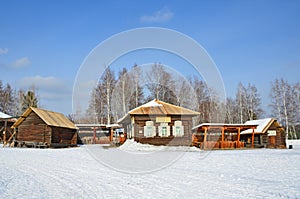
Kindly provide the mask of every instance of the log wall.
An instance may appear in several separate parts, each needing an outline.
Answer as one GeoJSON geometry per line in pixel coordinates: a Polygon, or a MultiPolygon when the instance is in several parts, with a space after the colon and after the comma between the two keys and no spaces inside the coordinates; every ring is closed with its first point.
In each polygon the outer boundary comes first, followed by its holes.
{"type": "Polygon", "coordinates": [[[73,146],[77,145],[77,132],[75,129],[71,129],[59,127],[55,127],[49,126],[35,113],[33,112],[27,117],[26,117],[24,121],[18,126],[17,131],[17,135],[16,137],[18,142],[38,142],[47,143],[48,146],[56,147],[57,146],[73,146]]]}
{"type": "Polygon", "coordinates": [[[46,125],[44,121],[39,118],[33,111],[19,126],[17,130],[17,139],[18,141],[35,142],[45,142],[49,144],[51,143],[51,128],[46,125]]]}
{"type": "Polygon", "coordinates": [[[190,146],[192,143],[192,117],[171,115],[171,122],[167,124],[170,126],[170,136],[168,137],[160,137],[159,135],[158,128],[161,124],[155,122],[155,116],[142,115],[140,116],[135,116],[134,131],[134,137],[135,141],[142,143],[156,145],[160,145],[181,146],[190,146]],[[153,121],[156,128],[156,136],[151,138],[146,138],[144,135],[144,126],[146,125],[146,121],[150,121],[151,120],[153,121]],[[184,126],[184,136],[180,137],[174,137],[172,132],[175,121],[182,121],[182,126],[184,126]]]}
{"type": "Polygon", "coordinates": [[[51,145],[53,145],[60,144],[69,146],[70,145],[76,145],[77,143],[77,134],[76,130],[66,128],[56,127],[51,127],[52,129],[52,134],[51,145]]]}

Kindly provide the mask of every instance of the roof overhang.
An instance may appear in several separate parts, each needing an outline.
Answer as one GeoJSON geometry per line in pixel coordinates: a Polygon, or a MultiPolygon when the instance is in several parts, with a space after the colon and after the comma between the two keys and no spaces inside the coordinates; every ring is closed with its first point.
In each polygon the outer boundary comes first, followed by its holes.
{"type": "Polygon", "coordinates": [[[248,129],[254,129],[258,126],[257,125],[247,124],[235,124],[217,123],[202,123],[192,128],[192,130],[196,130],[196,129],[201,131],[202,130],[204,131],[205,129],[210,130],[210,129],[214,129],[218,130],[219,129],[223,129],[229,131],[234,131],[238,130],[242,131],[248,129]]]}

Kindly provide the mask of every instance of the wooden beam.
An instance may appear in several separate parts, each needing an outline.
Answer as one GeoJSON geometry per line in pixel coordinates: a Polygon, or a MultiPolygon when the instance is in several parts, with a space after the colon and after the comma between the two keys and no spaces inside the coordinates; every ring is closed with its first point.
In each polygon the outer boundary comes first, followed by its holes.
{"type": "Polygon", "coordinates": [[[113,128],[110,128],[110,142],[112,142],[113,138],[113,128]]]}
{"type": "Polygon", "coordinates": [[[239,126],[238,130],[238,134],[237,137],[238,135],[237,140],[237,144],[236,148],[240,148],[240,132],[241,128],[239,126]]]}
{"type": "Polygon", "coordinates": [[[93,130],[93,144],[96,144],[96,127],[94,127],[93,130]]]}
{"type": "Polygon", "coordinates": [[[4,142],[3,140],[4,145],[5,147],[6,143],[6,139],[7,127],[7,120],[5,120],[4,126],[3,137],[4,142]]]}
{"type": "Polygon", "coordinates": [[[14,131],[14,132],[10,137],[6,143],[4,143],[3,147],[5,147],[7,143],[11,141],[12,137],[13,138],[17,131],[16,130],[15,128],[14,131]]]}
{"type": "Polygon", "coordinates": [[[223,150],[224,144],[225,130],[223,127],[222,130],[222,136],[221,147],[223,150]]]}
{"type": "Polygon", "coordinates": [[[204,133],[203,146],[203,150],[205,150],[205,147],[207,139],[207,132],[208,128],[206,127],[204,127],[204,133]]]}
{"type": "Polygon", "coordinates": [[[254,148],[254,128],[252,128],[252,148],[254,148]]]}

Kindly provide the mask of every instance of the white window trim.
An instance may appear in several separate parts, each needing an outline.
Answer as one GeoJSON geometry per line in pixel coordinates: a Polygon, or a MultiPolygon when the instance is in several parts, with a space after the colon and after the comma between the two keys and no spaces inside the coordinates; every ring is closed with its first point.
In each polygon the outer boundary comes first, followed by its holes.
{"type": "Polygon", "coordinates": [[[147,138],[156,136],[156,128],[153,124],[153,122],[146,122],[146,125],[144,127],[144,137],[148,137],[147,138]],[[151,129],[149,133],[149,130],[151,126],[152,130],[151,132],[151,129]]]}
{"type": "Polygon", "coordinates": [[[158,128],[159,132],[159,136],[162,137],[169,137],[170,135],[170,126],[168,126],[168,123],[160,123],[160,126],[158,127],[159,129],[158,128]],[[167,134],[163,135],[163,128],[166,127],[167,132],[165,133],[167,134]]]}
{"type": "MultiPolygon", "coordinates": [[[[184,126],[182,125],[174,125],[172,130],[173,130],[173,136],[176,137],[180,137],[184,136],[184,126]],[[180,133],[178,133],[176,132],[178,127],[180,127],[180,133]]],[[[182,124],[182,122],[180,121],[175,121],[175,123],[173,124],[179,124],[177,123],[182,124]]]]}

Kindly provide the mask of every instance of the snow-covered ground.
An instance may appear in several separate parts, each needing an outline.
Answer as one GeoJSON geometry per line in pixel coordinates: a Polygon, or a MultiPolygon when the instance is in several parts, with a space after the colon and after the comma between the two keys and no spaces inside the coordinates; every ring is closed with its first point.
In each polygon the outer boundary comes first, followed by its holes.
{"type": "Polygon", "coordinates": [[[300,149],[300,139],[296,140],[287,140],[287,147],[289,147],[289,145],[293,145],[291,146],[296,149],[300,149]]]}
{"type": "Polygon", "coordinates": [[[282,150],[276,149],[235,150],[201,151],[197,149],[176,148],[165,150],[161,148],[150,146],[145,146],[133,143],[127,143],[119,149],[111,148],[103,148],[99,146],[93,146],[93,151],[100,150],[112,153],[116,150],[121,150],[125,153],[134,152],[134,145],[138,151],[154,152],[158,150],[167,156],[171,156],[175,153],[183,153],[178,160],[163,169],[152,172],[135,174],[120,172],[103,165],[97,158],[97,153],[91,153],[87,146],[64,149],[32,149],[10,148],[0,148],[0,198],[300,198],[300,148],[282,150]]]}

